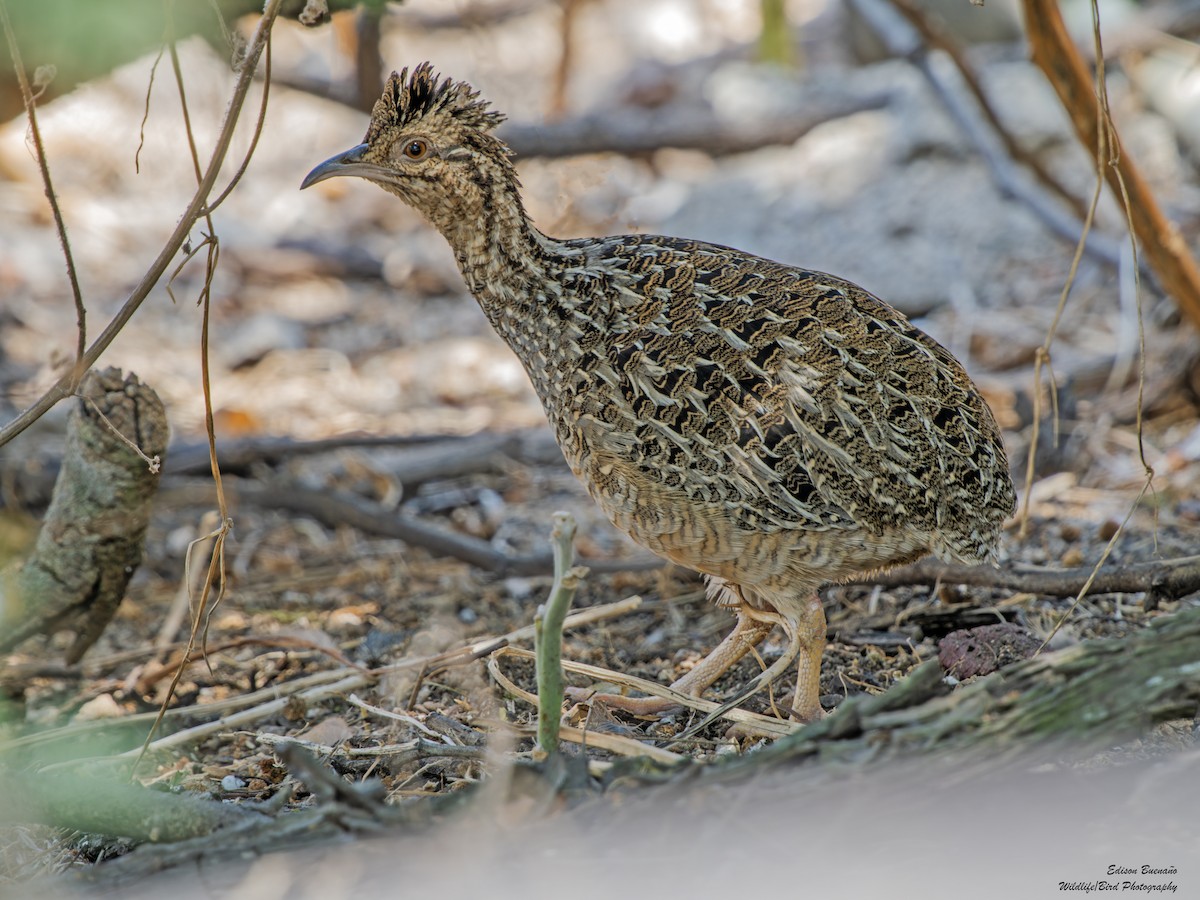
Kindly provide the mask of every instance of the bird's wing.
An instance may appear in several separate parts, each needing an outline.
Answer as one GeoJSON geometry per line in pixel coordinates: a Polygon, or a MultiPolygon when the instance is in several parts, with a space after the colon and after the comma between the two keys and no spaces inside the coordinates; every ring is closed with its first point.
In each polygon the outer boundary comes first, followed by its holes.
{"type": "Polygon", "coordinates": [[[714,245],[641,235],[635,243],[605,249],[610,258],[628,246],[627,276],[614,281],[624,301],[608,313],[609,334],[601,376],[620,392],[630,415],[609,429],[617,448],[666,481],[676,481],[699,498],[742,507],[752,526],[834,528],[852,525],[876,531],[899,525],[928,532],[951,527],[962,514],[997,526],[1012,507],[1007,465],[993,418],[959,363],[943,348],[872,294],[839,278],[783,265],[714,245]]]}

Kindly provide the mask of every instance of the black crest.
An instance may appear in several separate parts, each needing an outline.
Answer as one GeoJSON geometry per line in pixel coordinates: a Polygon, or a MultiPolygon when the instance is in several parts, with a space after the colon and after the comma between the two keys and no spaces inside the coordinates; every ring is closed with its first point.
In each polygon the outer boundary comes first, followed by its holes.
{"type": "Polygon", "coordinates": [[[468,83],[439,77],[427,61],[415,66],[410,79],[407,68],[390,76],[381,97],[374,106],[365,142],[370,143],[387,130],[408,125],[421,119],[446,117],[462,125],[488,132],[505,118],[502,114],[489,110],[489,106],[468,83]]]}

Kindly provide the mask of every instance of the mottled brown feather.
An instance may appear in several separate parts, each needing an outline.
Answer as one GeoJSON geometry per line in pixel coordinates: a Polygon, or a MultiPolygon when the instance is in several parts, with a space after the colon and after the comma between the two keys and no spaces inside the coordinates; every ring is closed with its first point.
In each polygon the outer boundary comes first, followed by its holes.
{"type": "Polygon", "coordinates": [[[715,577],[720,600],[774,610],[796,619],[814,587],[934,553],[945,559],[969,562],[994,560],[1002,524],[1015,505],[1002,438],[987,405],[953,355],[882,300],[842,279],[703,242],[644,235],[558,240],[539,233],[524,212],[508,149],[488,131],[499,121],[468,84],[438,80],[426,63],[409,75],[393,75],[373,114],[362,157],[370,169],[361,173],[422,211],[452,245],[467,284],[495,329],[520,356],[568,462],[615,525],[657,554],[715,577]],[[416,140],[429,147],[424,159],[410,160],[402,151],[416,140]]]}

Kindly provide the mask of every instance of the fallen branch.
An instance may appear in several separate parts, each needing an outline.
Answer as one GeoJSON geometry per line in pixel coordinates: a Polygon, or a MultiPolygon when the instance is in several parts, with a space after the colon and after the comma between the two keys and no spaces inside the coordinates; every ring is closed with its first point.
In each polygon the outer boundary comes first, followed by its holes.
{"type": "Polygon", "coordinates": [[[717,156],[748,152],[768,146],[792,144],[821,124],[882,107],[886,104],[886,95],[821,100],[802,112],[752,122],[723,120],[706,108],[686,108],[649,110],[624,108],[611,112],[595,113],[571,119],[534,125],[513,123],[502,126],[498,134],[514,151],[518,159],[553,158],[608,152],[630,155],[645,155],[664,148],[693,149],[717,156]]]}
{"type": "MultiPolygon", "coordinates": [[[[297,485],[278,486],[255,484],[248,481],[226,478],[223,483],[231,503],[240,502],[307,515],[329,526],[347,525],[375,535],[399,539],[412,546],[422,548],[434,555],[455,558],[500,576],[553,575],[554,567],[552,554],[545,552],[514,557],[497,550],[483,540],[454,532],[390,510],[355,495],[304,488],[297,485]]],[[[598,573],[652,570],[666,564],[660,559],[639,556],[624,560],[587,560],[588,568],[598,573]]],[[[213,486],[197,485],[189,488],[175,487],[168,494],[176,502],[204,503],[211,500],[213,486]]]]}
{"type": "MultiPolygon", "coordinates": [[[[1056,570],[1025,567],[998,568],[990,566],[966,566],[925,559],[920,562],[847,583],[890,587],[921,584],[947,583],[985,587],[1061,597],[1076,596],[1087,583],[1093,571],[1092,566],[1056,570]]],[[[1175,599],[1200,590],[1200,555],[1126,565],[1102,571],[1088,586],[1087,595],[1139,593],[1151,593],[1157,596],[1175,599]]]]}
{"type": "Polygon", "coordinates": [[[1009,156],[1027,168],[1039,182],[1069,206],[1076,216],[1082,220],[1086,214],[1086,204],[1069,190],[1045,167],[1037,156],[1024,148],[1001,121],[978,76],[962,49],[948,33],[911,0],[890,0],[891,4],[915,27],[927,45],[945,53],[955,65],[981,113],[1001,142],[1009,156]]]}
{"type": "Polygon", "coordinates": [[[275,750],[287,746],[299,747],[326,760],[336,758],[349,760],[360,759],[386,759],[391,767],[398,768],[420,760],[443,758],[463,759],[482,762],[487,759],[488,751],[485,747],[450,744],[419,738],[399,744],[388,744],[360,747],[348,746],[344,744],[330,745],[316,743],[299,738],[262,731],[256,732],[242,732],[238,734],[251,737],[261,744],[275,750]]]}
{"type": "MultiPolygon", "coordinates": [[[[347,435],[315,440],[300,440],[288,437],[256,437],[217,442],[217,453],[224,474],[235,475],[257,465],[273,466],[289,460],[319,455],[345,449],[386,450],[405,449],[422,450],[428,448],[439,457],[464,455],[474,457],[506,452],[518,446],[526,432],[509,434],[485,434],[465,436],[429,435],[347,435]]],[[[206,442],[171,447],[171,458],[164,470],[167,476],[204,475],[210,472],[209,448],[206,442]]],[[[459,472],[450,468],[436,473],[442,477],[452,477],[459,472]]]]}
{"type": "MultiPolygon", "coordinates": [[[[497,132],[521,161],[536,158],[558,158],[608,152],[640,157],[665,148],[700,150],[714,157],[742,153],[776,145],[791,145],[821,124],[885,106],[888,98],[883,95],[816,100],[812,107],[801,112],[752,122],[723,120],[707,107],[694,106],[648,110],[637,107],[628,107],[561,120],[534,124],[506,123],[497,132]]],[[[305,78],[278,76],[275,83],[353,107],[357,104],[350,88],[305,78]]]]}
{"type": "MultiPolygon", "coordinates": [[[[258,437],[216,442],[216,453],[223,475],[248,475],[261,466],[277,466],[287,461],[350,449],[399,451],[376,462],[380,469],[404,486],[407,493],[427,481],[502,470],[503,461],[510,458],[529,465],[566,465],[549,429],[541,426],[514,432],[461,435],[428,434],[418,435],[348,435],[308,441],[285,437],[258,437]]],[[[27,507],[46,503],[61,461],[47,455],[38,459],[36,469],[27,458],[0,458],[0,476],[19,472],[19,502],[27,507]]],[[[163,470],[168,486],[174,478],[211,474],[209,444],[190,442],[169,447],[163,470]]]]}

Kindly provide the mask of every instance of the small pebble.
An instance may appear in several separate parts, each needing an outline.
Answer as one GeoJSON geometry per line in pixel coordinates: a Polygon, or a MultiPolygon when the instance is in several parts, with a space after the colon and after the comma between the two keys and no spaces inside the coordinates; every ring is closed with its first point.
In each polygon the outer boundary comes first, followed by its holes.
{"type": "Polygon", "coordinates": [[[1100,527],[1098,533],[1100,540],[1107,541],[1112,539],[1119,529],[1119,523],[1114,520],[1110,519],[1104,522],[1100,527]]]}
{"type": "Polygon", "coordinates": [[[234,792],[242,790],[246,786],[246,782],[238,776],[232,775],[225,775],[221,781],[221,789],[226,792],[234,792]]]}
{"type": "Polygon", "coordinates": [[[1063,523],[1060,527],[1060,534],[1063,540],[1069,542],[1078,541],[1082,533],[1080,527],[1073,523],[1063,523]]]}
{"type": "Polygon", "coordinates": [[[111,694],[106,693],[98,696],[83,704],[71,720],[75,722],[83,722],[124,716],[124,712],[111,694]]]}
{"type": "Polygon", "coordinates": [[[478,619],[478,614],[472,609],[468,607],[462,607],[458,612],[458,618],[463,624],[470,625],[475,623],[478,619]]]}
{"type": "Polygon", "coordinates": [[[1084,561],[1084,556],[1081,550],[1076,547],[1071,547],[1062,555],[1061,563],[1063,567],[1070,568],[1081,566],[1084,561]]]}
{"type": "Polygon", "coordinates": [[[333,632],[345,632],[364,627],[363,617],[353,610],[344,607],[331,612],[327,618],[325,624],[326,629],[333,632]]]}

